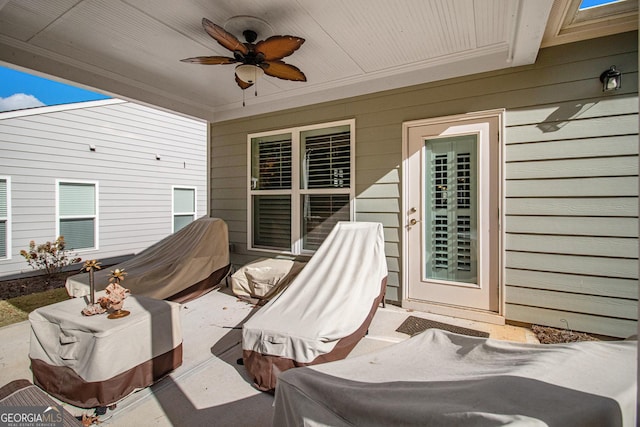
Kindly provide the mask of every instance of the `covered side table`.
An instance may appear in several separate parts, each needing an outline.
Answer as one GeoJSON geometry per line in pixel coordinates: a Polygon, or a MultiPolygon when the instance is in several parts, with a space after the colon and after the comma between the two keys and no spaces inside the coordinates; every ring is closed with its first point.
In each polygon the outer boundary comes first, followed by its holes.
{"type": "Polygon", "coordinates": [[[84,298],[72,299],[40,308],[29,314],[31,330],[29,355],[35,383],[52,395],[72,405],[85,408],[111,405],[136,390],[148,386],[182,364],[182,335],[180,323],[180,304],[141,296],[130,296],[125,301],[124,307],[131,315],[117,319],[108,319],[106,314],[90,316],[80,314],[86,303],[84,298]]]}

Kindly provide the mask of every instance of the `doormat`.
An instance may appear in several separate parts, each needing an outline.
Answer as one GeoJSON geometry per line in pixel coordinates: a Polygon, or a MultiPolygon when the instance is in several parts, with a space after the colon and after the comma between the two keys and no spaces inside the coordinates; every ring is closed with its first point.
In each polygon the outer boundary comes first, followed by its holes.
{"type": "Polygon", "coordinates": [[[426,319],[413,316],[409,316],[395,331],[403,333],[413,336],[430,328],[440,329],[455,333],[477,337],[487,338],[489,337],[489,333],[472,329],[457,326],[426,319]]]}

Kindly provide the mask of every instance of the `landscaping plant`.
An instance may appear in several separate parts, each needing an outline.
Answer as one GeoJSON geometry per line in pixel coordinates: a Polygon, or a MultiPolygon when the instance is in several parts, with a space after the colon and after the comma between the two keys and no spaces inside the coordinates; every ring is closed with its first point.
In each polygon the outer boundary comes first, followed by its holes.
{"type": "Polygon", "coordinates": [[[21,250],[20,255],[24,257],[29,265],[35,270],[43,270],[47,276],[47,280],[50,280],[62,271],[66,266],[80,262],[81,258],[73,256],[65,247],[64,236],[60,236],[53,242],[48,241],[43,244],[36,245],[35,241],[30,241],[29,250],[21,250]]]}

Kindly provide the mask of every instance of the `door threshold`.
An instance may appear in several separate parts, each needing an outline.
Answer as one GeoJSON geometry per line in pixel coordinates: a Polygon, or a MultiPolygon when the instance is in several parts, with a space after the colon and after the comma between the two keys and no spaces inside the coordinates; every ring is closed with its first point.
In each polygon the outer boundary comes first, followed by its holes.
{"type": "Polygon", "coordinates": [[[402,302],[402,308],[457,318],[481,322],[498,325],[505,325],[505,318],[497,313],[489,311],[479,310],[455,306],[432,303],[418,300],[404,299],[402,302]]]}

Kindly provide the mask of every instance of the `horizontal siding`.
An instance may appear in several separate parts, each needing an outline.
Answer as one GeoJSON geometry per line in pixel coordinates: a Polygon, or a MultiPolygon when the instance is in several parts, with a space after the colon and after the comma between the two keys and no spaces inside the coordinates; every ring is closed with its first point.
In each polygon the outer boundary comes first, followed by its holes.
{"type": "Polygon", "coordinates": [[[520,233],[542,235],[558,235],[612,237],[624,237],[636,239],[638,236],[638,222],[635,218],[605,217],[548,216],[521,216],[511,215],[506,222],[506,233],[520,233]]]}
{"type": "Polygon", "coordinates": [[[510,319],[519,319],[517,321],[534,324],[540,324],[542,319],[545,325],[564,329],[566,328],[578,331],[586,331],[607,336],[626,338],[637,334],[637,320],[626,319],[593,315],[559,310],[554,310],[545,308],[507,303],[506,308],[506,316],[510,319]]]}
{"type": "Polygon", "coordinates": [[[559,292],[522,287],[510,287],[509,304],[513,304],[536,307],[542,306],[548,309],[580,313],[584,314],[600,316],[609,316],[614,312],[617,318],[632,320],[637,320],[637,300],[598,296],[564,292],[559,292]]]}
{"type": "MultiPolygon", "coordinates": [[[[569,321],[569,328],[620,337],[630,335],[637,321],[638,235],[638,102],[636,85],[634,95],[608,94],[599,99],[573,100],[536,108],[508,110],[505,155],[506,199],[505,203],[506,295],[506,317],[512,320],[566,327],[559,319],[569,321]]],[[[560,94],[564,88],[556,87],[560,94]]]]}
{"type": "Polygon", "coordinates": [[[537,271],[507,268],[505,273],[506,281],[513,286],[524,287],[560,292],[565,292],[592,295],[597,295],[608,297],[630,299],[638,299],[638,288],[636,279],[595,276],[560,272],[537,271]]]}
{"type": "Polygon", "coordinates": [[[33,240],[40,242],[55,239],[56,192],[56,179],[79,180],[97,182],[99,186],[99,249],[77,252],[83,258],[106,258],[139,252],[170,234],[172,221],[172,185],[197,187],[197,216],[207,215],[206,149],[207,125],[203,122],[128,102],[115,103],[111,102],[84,108],[65,108],[40,114],[35,110],[30,114],[4,119],[0,116],[0,175],[12,176],[12,259],[0,261],[0,276],[30,271],[30,267],[18,253],[33,240]],[[93,144],[95,151],[88,149],[93,144]]]}
{"type": "Polygon", "coordinates": [[[508,320],[553,325],[560,324],[559,319],[569,319],[573,329],[622,336],[634,327],[635,320],[621,318],[617,310],[628,312],[629,300],[637,300],[638,142],[638,85],[637,36],[635,32],[540,50],[536,64],[410,87],[211,125],[211,212],[228,220],[237,252],[231,256],[244,261],[264,254],[246,253],[246,155],[247,133],[354,118],[356,122],[356,220],[377,221],[384,225],[389,272],[396,278],[386,295],[388,300],[402,301],[402,243],[405,231],[402,227],[402,122],[500,108],[506,108],[504,142],[504,247],[506,315],[508,320]],[[612,64],[623,71],[624,88],[613,94],[602,94],[598,76],[612,64]],[[565,302],[564,295],[583,294],[576,313],[553,306],[550,301],[555,293],[565,302]],[[589,307],[601,303],[605,297],[606,314],[589,307]],[[519,299],[516,288],[528,294],[527,300],[519,299]]]}

